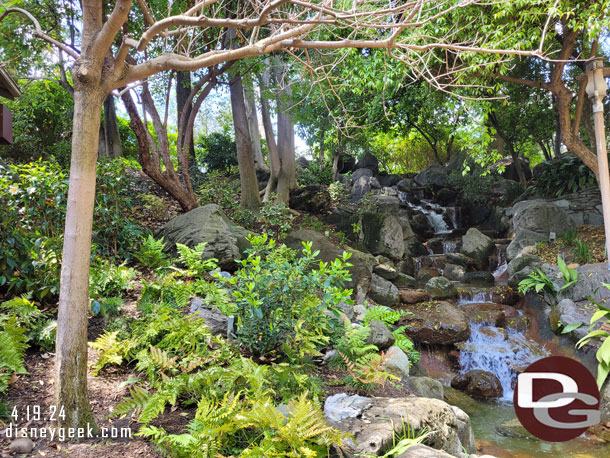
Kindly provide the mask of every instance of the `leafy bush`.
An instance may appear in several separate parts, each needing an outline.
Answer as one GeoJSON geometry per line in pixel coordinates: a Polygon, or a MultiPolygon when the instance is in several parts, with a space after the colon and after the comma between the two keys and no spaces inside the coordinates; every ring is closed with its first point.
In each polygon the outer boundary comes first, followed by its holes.
{"type": "Polygon", "coordinates": [[[576,270],[568,268],[564,260],[558,255],[557,260],[557,264],[563,277],[564,282],[563,286],[559,287],[539,268],[534,272],[520,282],[518,288],[519,292],[526,293],[534,291],[538,294],[542,293],[545,297],[547,303],[552,302],[556,297],[558,293],[570,287],[577,282],[577,278],[578,274],[576,270]]]}
{"type": "Polygon", "coordinates": [[[295,359],[318,354],[317,348],[328,342],[327,336],[331,320],[324,312],[335,310],[340,301],[349,301],[349,291],[341,287],[348,277],[349,253],[344,253],[342,258],[329,263],[320,262],[317,269],[312,268],[319,252],[312,252],[310,243],[305,243],[300,258],[296,252],[282,245],[278,247],[265,236],[249,237],[253,247],[246,251],[248,257],[241,261],[242,267],[230,278],[221,278],[232,292],[236,302],[237,340],[251,353],[258,356],[279,356],[283,354],[295,359]]]}
{"type": "Polygon", "coordinates": [[[14,325],[24,330],[25,342],[30,346],[36,346],[48,351],[53,350],[55,343],[56,325],[56,321],[46,314],[40,311],[38,307],[28,299],[21,297],[17,297],[0,304],[0,325],[4,325],[12,320],[14,325]]]}
{"type": "Polygon", "coordinates": [[[203,275],[217,268],[217,259],[214,258],[203,259],[203,253],[207,244],[204,242],[196,245],[196,248],[192,249],[185,245],[178,243],[175,244],[179,254],[178,262],[186,266],[188,270],[188,274],[195,277],[203,277],[203,275]]]}
{"type": "Polygon", "coordinates": [[[234,212],[239,208],[239,195],[238,197],[239,182],[226,177],[219,172],[213,170],[206,174],[206,179],[203,185],[196,190],[196,194],[203,205],[211,203],[220,205],[225,211],[234,212]]]}
{"type": "Polygon", "coordinates": [[[120,296],[125,290],[129,289],[136,275],[135,270],[127,267],[123,264],[117,266],[108,261],[100,258],[91,268],[90,279],[90,290],[89,294],[91,298],[108,297],[113,297],[120,296]]]}
{"type": "Polygon", "coordinates": [[[464,174],[460,171],[456,170],[452,170],[448,177],[448,184],[453,187],[461,191],[464,199],[474,203],[483,203],[488,201],[490,190],[494,183],[494,178],[490,175],[483,175],[480,169],[475,169],[470,173],[464,174]]]}
{"type": "Polygon", "coordinates": [[[167,205],[164,199],[160,197],[153,194],[138,194],[137,199],[141,201],[141,204],[144,209],[149,212],[157,215],[167,213],[167,205]]]}
{"type": "Polygon", "coordinates": [[[265,202],[259,210],[257,217],[257,221],[262,225],[264,231],[278,238],[280,238],[292,229],[291,225],[294,217],[289,211],[285,204],[277,204],[272,201],[269,202],[265,202]]]}
{"type": "Polygon", "coordinates": [[[346,185],[342,182],[336,181],[329,185],[328,189],[331,199],[333,203],[337,203],[346,200],[349,196],[349,192],[346,185]]]}
{"type": "Polygon", "coordinates": [[[214,132],[207,136],[203,136],[198,139],[197,145],[204,150],[197,155],[198,162],[209,170],[225,171],[232,167],[237,165],[237,158],[236,145],[232,138],[225,133],[214,132]]]}
{"type": "Polygon", "coordinates": [[[306,186],[315,184],[326,185],[330,185],[333,180],[333,171],[331,166],[327,164],[321,167],[317,161],[311,161],[306,168],[301,170],[297,178],[299,185],[306,186]]]}
{"type": "MultiPolygon", "coordinates": [[[[4,204],[0,208],[0,232],[4,235],[0,240],[0,286],[16,294],[31,292],[36,299],[49,300],[58,294],[68,179],[67,173],[56,164],[39,160],[25,165],[12,165],[5,169],[0,167],[0,198],[4,204]]],[[[101,163],[98,168],[98,189],[94,212],[94,252],[98,254],[129,258],[134,238],[139,238],[143,231],[123,213],[129,210],[131,204],[128,194],[129,181],[126,177],[122,161],[101,163]]]]}
{"type": "Polygon", "coordinates": [[[595,174],[576,156],[564,156],[564,157],[550,161],[545,162],[545,167],[543,171],[536,181],[535,188],[536,192],[541,196],[546,197],[557,197],[569,193],[573,193],[594,186],[596,183],[595,174]]]}

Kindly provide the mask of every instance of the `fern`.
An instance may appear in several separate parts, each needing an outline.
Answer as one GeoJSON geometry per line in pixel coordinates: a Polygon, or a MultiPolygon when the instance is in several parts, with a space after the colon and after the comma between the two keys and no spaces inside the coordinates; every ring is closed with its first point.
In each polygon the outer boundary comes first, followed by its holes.
{"type": "Polygon", "coordinates": [[[10,378],[14,372],[21,373],[26,373],[24,365],[24,358],[27,347],[27,338],[25,335],[25,329],[17,326],[15,317],[11,317],[8,321],[4,323],[4,328],[0,333],[0,393],[5,393],[8,389],[10,378]]]}
{"type": "Polygon", "coordinates": [[[410,365],[412,365],[420,360],[420,353],[415,349],[413,341],[404,333],[408,326],[402,326],[393,331],[395,339],[394,345],[398,347],[405,352],[409,358],[410,365]]]}
{"type": "Polygon", "coordinates": [[[395,323],[401,319],[406,313],[405,311],[401,310],[394,310],[385,306],[377,305],[375,306],[371,306],[367,311],[363,319],[363,323],[366,327],[373,321],[379,321],[387,325],[391,325],[395,323]]]}
{"type": "Polygon", "coordinates": [[[377,353],[378,349],[375,345],[367,344],[366,341],[370,333],[370,328],[367,326],[360,327],[351,325],[346,328],[345,333],[338,341],[335,345],[335,348],[341,353],[347,357],[350,361],[355,362],[360,358],[370,353],[377,353]]]}
{"type": "Polygon", "coordinates": [[[119,333],[119,330],[114,332],[107,332],[102,335],[94,342],[90,342],[89,346],[94,349],[98,350],[98,360],[93,367],[93,375],[96,376],[102,368],[109,364],[121,365],[129,347],[129,341],[119,341],[117,337],[119,333]]]}
{"type": "Polygon", "coordinates": [[[203,259],[203,254],[205,250],[207,243],[203,242],[196,245],[194,249],[192,249],[185,245],[180,243],[176,243],[176,247],[178,251],[179,255],[178,261],[187,267],[188,271],[192,276],[199,277],[203,277],[203,275],[217,268],[217,258],[203,259]]]}
{"type": "Polygon", "coordinates": [[[165,268],[169,266],[170,262],[164,252],[165,244],[162,237],[157,241],[150,233],[147,238],[142,241],[138,252],[134,254],[135,258],[145,267],[156,270],[165,268]]]}

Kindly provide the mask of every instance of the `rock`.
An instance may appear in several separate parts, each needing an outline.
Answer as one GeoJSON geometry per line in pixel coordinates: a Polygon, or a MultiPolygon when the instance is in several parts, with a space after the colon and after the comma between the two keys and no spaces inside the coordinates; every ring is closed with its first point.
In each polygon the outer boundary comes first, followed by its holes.
{"type": "Polygon", "coordinates": [[[518,438],[523,439],[538,440],[533,436],[523,427],[518,419],[514,417],[514,419],[507,421],[496,427],[496,431],[503,436],[511,438],[518,438]]]}
{"type": "Polygon", "coordinates": [[[205,324],[213,335],[220,335],[227,336],[228,317],[218,310],[219,309],[212,308],[205,304],[201,298],[195,297],[190,301],[190,315],[194,315],[199,318],[203,318],[205,324]]]}
{"type": "Polygon", "coordinates": [[[403,380],[403,385],[412,393],[419,397],[431,398],[443,400],[444,398],[444,393],[443,386],[439,381],[429,377],[421,376],[411,376],[403,380]]]}
{"type": "Polygon", "coordinates": [[[442,165],[438,164],[433,164],[425,170],[419,173],[414,177],[414,181],[420,186],[426,187],[430,187],[434,186],[440,188],[447,186],[447,171],[442,165]]]}
{"type": "Polygon", "coordinates": [[[351,418],[355,418],[362,414],[363,410],[371,406],[373,401],[369,398],[356,395],[349,396],[345,393],[341,393],[327,398],[324,404],[324,416],[329,421],[337,423],[351,418]]]}
{"type": "Polygon", "coordinates": [[[554,232],[558,238],[566,232],[577,228],[567,213],[560,207],[552,203],[542,200],[529,200],[519,202],[512,207],[511,212],[513,217],[512,222],[515,232],[525,229],[546,236],[547,241],[550,232],[554,232]]]}
{"type": "Polygon", "coordinates": [[[399,293],[397,287],[390,282],[373,273],[368,294],[371,299],[378,304],[393,307],[399,303],[399,293]]]}
{"type": "Polygon", "coordinates": [[[323,365],[334,359],[340,357],[340,356],[339,352],[335,349],[330,349],[332,350],[327,351],[322,358],[323,365]]]}
{"type": "Polygon", "coordinates": [[[8,448],[11,453],[19,455],[23,455],[31,453],[34,447],[33,441],[29,438],[25,437],[21,437],[14,440],[9,444],[8,448]]]}
{"type": "Polygon", "coordinates": [[[525,332],[529,329],[530,325],[530,320],[528,316],[524,315],[520,315],[512,317],[505,319],[505,327],[511,329],[521,332],[525,332]]]}
{"type": "Polygon", "coordinates": [[[422,290],[403,290],[405,289],[399,291],[400,299],[401,302],[407,304],[414,304],[426,301],[430,298],[430,295],[426,292],[422,290]]]}
{"type": "Polygon", "coordinates": [[[432,267],[421,267],[417,273],[416,278],[416,285],[426,285],[430,279],[440,276],[439,269],[432,267]]]}
{"type": "Polygon", "coordinates": [[[373,195],[373,200],[375,208],[375,212],[380,213],[385,213],[397,216],[400,212],[401,203],[399,198],[397,196],[383,195],[373,195]]]}
{"type": "Polygon", "coordinates": [[[407,178],[406,178],[399,181],[396,186],[399,191],[407,193],[407,192],[411,192],[414,186],[413,179],[407,178]]]}
{"type": "Polygon", "coordinates": [[[463,277],[462,282],[468,284],[477,284],[494,285],[495,279],[492,273],[487,271],[477,271],[475,272],[469,272],[465,273],[463,277]]]}
{"type": "Polygon", "coordinates": [[[505,322],[505,315],[504,306],[498,304],[486,303],[467,304],[460,309],[468,316],[470,322],[492,325],[498,327],[504,326],[505,322]]]}
{"type": "Polygon", "coordinates": [[[495,248],[495,244],[491,238],[485,235],[475,228],[470,228],[462,238],[462,245],[461,252],[467,256],[471,257],[475,262],[476,266],[481,270],[484,270],[488,265],[488,260],[495,248]]]}
{"type": "Polygon", "coordinates": [[[317,214],[326,212],[330,208],[331,200],[328,190],[324,186],[316,184],[298,188],[290,192],[289,202],[290,208],[300,211],[304,211],[317,214]]]}
{"type": "Polygon", "coordinates": [[[330,397],[325,401],[324,414],[330,425],[342,431],[353,433],[353,438],[344,439],[341,449],[347,458],[367,453],[380,456],[392,447],[394,434],[401,434],[404,426],[408,425],[416,434],[425,428],[431,433],[427,440],[428,445],[436,449],[444,451],[452,455],[458,455],[463,449],[458,435],[459,423],[452,408],[442,400],[412,397],[402,398],[362,398],[358,396],[348,396],[342,393],[330,397]],[[333,421],[337,417],[342,417],[342,421],[333,421]]]}
{"type": "Polygon", "coordinates": [[[610,272],[605,264],[589,264],[581,266],[576,269],[578,273],[578,280],[576,284],[560,293],[558,298],[569,298],[576,302],[585,301],[590,296],[598,299],[610,299],[610,290],[600,285],[603,283],[610,283],[610,272]]]}
{"type": "Polygon", "coordinates": [[[369,169],[361,168],[355,171],[352,176],[352,187],[351,202],[354,203],[361,199],[362,197],[373,189],[377,189],[381,188],[379,181],[373,176],[373,172],[369,169]]]}
{"type": "Polygon", "coordinates": [[[380,183],[383,187],[391,187],[395,185],[399,182],[401,181],[401,177],[399,175],[395,174],[385,174],[385,172],[383,172],[378,175],[378,179],[380,183]]]}
{"type": "Polygon", "coordinates": [[[471,258],[461,253],[446,253],[445,255],[447,262],[452,264],[459,265],[465,268],[471,267],[475,265],[475,261],[471,258]]]}
{"type": "Polygon", "coordinates": [[[450,386],[444,386],[444,401],[453,406],[457,406],[471,416],[479,414],[481,409],[479,401],[472,398],[463,392],[455,389],[450,386]]]}
{"type": "Polygon", "coordinates": [[[380,350],[384,350],[392,346],[395,341],[395,337],[384,323],[376,320],[374,320],[369,323],[370,332],[368,337],[366,343],[374,345],[380,350]]]}
{"type": "Polygon", "coordinates": [[[405,452],[400,454],[395,458],[452,458],[453,456],[443,451],[435,449],[426,445],[422,444],[418,444],[410,447],[405,452]]]}
{"type": "Polygon", "coordinates": [[[398,347],[392,346],[384,353],[382,365],[383,370],[401,379],[409,376],[410,361],[404,351],[398,347]]]}
{"type": "Polygon", "coordinates": [[[468,339],[470,335],[470,330],[468,320],[465,314],[459,309],[448,302],[442,301],[438,302],[432,302],[414,305],[405,305],[405,310],[413,313],[404,316],[403,321],[410,326],[406,330],[407,335],[419,343],[430,344],[446,345],[464,341],[468,339]]]}
{"type": "Polygon", "coordinates": [[[512,276],[524,268],[529,266],[530,267],[539,268],[542,264],[542,260],[537,256],[528,254],[515,257],[508,263],[507,270],[509,277],[512,276]]]}
{"type": "Polygon", "coordinates": [[[446,207],[452,205],[450,204],[455,204],[456,200],[458,196],[458,192],[456,190],[444,188],[436,193],[436,201],[441,205],[446,207]]]}
{"type": "Polygon", "coordinates": [[[244,251],[250,247],[247,237],[248,233],[244,228],[234,225],[218,205],[214,204],[208,204],[176,217],[157,230],[154,234],[156,238],[164,237],[167,252],[176,254],[175,244],[180,243],[192,248],[203,242],[208,243],[203,254],[203,258],[216,258],[221,269],[231,271],[236,270],[238,266],[235,261],[241,259],[244,251]]]}
{"type": "Polygon", "coordinates": [[[469,415],[460,408],[455,406],[451,406],[455,414],[458,421],[458,436],[462,445],[466,453],[471,454],[476,452],[476,448],[475,439],[471,425],[471,421],[469,415]]]}
{"type": "Polygon", "coordinates": [[[393,259],[400,260],[404,253],[403,228],[395,216],[389,214],[373,213],[367,212],[362,214],[360,221],[360,228],[359,240],[373,255],[383,255],[393,259]]]}
{"type": "Polygon", "coordinates": [[[396,264],[396,268],[399,272],[410,276],[414,276],[415,274],[415,263],[413,259],[411,258],[402,258],[404,259],[396,264]]]}
{"type": "Polygon", "coordinates": [[[442,254],[443,252],[443,240],[444,239],[435,237],[436,238],[432,238],[427,241],[426,246],[435,254],[442,254]]]}
{"type": "Polygon", "coordinates": [[[345,315],[350,321],[354,320],[355,316],[355,306],[342,301],[337,306],[345,315]]]}
{"type": "Polygon", "coordinates": [[[600,410],[601,422],[607,422],[610,418],[610,379],[607,379],[600,391],[600,410]]]}
{"type": "Polygon", "coordinates": [[[356,169],[369,169],[376,175],[379,170],[379,162],[377,158],[373,155],[368,152],[357,162],[356,169]]]}
{"type": "Polygon", "coordinates": [[[575,340],[579,340],[587,334],[591,317],[598,308],[588,302],[589,301],[577,304],[570,299],[567,298],[560,301],[557,305],[553,306],[549,315],[549,319],[551,327],[555,332],[559,333],[566,325],[574,323],[582,323],[583,325],[570,333],[570,337],[575,340]]]}
{"type": "Polygon", "coordinates": [[[425,287],[426,291],[430,294],[431,298],[436,299],[444,299],[451,298],[457,296],[457,290],[453,283],[452,283],[446,278],[441,276],[432,278],[427,282],[425,287]]]}
{"type": "Polygon", "coordinates": [[[549,234],[542,234],[525,229],[518,229],[513,239],[508,246],[506,250],[506,256],[509,261],[517,257],[521,254],[525,254],[528,247],[534,247],[539,242],[544,241],[548,241],[549,234]]]}
{"type": "Polygon", "coordinates": [[[355,321],[362,322],[367,312],[367,308],[362,304],[355,304],[353,308],[354,308],[354,310],[355,318],[354,316],[355,321]]]}
{"type": "Polygon", "coordinates": [[[399,272],[397,278],[393,280],[393,282],[397,288],[401,289],[413,287],[415,286],[416,282],[415,278],[412,277],[408,275],[399,272]]]}
{"type": "Polygon", "coordinates": [[[492,291],[491,302],[506,305],[514,305],[519,301],[521,297],[519,293],[513,289],[507,286],[496,286],[492,291]]]}
{"type": "Polygon", "coordinates": [[[457,281],[457,282],[461,281],[464,276],[466,272],[464,267],[459,265],[447,263],[443,271],[443,276],[452,281],[457,281]]]}
{"type": "Polygon", "coordinates": [[[373,267],[376,263],[375,259],[370,255],[354,249],[345,250],[333,244],[321,233],[311,230],[300,230],[289,233],[283,242],[289,247],[298,250],[302,250],[302,241],[312,241],[312,251],[320,250],[320,253],[317,259],[326,262],[332,262],[333,260],[342,256],[343,250],[352,253],[349,262],[353,265],[348,268],[352,281],[346,282],[345,287],[354,290],[353,296],[356,301],[361,303],[365,297],[370,285],[373,267]]]}
{"type": "Polygon", "coordinates": [[[464,374],[460,374],[454,377],[451,381],[451,386],[456,389],[462,390],[474,398],[484,399],[501,397],[503,394],[503,388],[498,378],[490,372],[481,370],[471,370],[464,374]]]}
{"type": "Polygon", "coordinates": [[[399,274],[393,266],[386,264],[379,264],[373,267],[373,272],[383,278],[389,281],[393,281],[397,278],[399,274]]]}
{"type": "Polygon", "coordinates": [[[527,278],[530,274],[536,272],[533,268],[528,266],[517,272],[508,278],[508,285],[513,288],[518,288],[519,284],[523,279],[527,278]]]}

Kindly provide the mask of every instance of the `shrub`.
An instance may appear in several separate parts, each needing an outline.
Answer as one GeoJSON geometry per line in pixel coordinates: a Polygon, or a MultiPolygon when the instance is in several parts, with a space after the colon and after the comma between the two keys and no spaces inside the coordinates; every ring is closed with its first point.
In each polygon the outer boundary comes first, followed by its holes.
{"type": "Polygon", "coordinates": [[[318,184],[321,185],[330,185],[333,180],[333,173],[332,166],[327,164],[321,167],[317,161],[311,161],[305,169],[302,169],[298,177],[298,183],[303,186],[318,184]]]}
{"type": "Polygon", "coordinates": [[[454,188],[459,189],[462,193],[464,199],[474,203],[483,203],[488,201],[490,190],[494,182],[494,178],[490,175],[483,175],[480,169],[476,169],[470,173],[464,174],[457,170],[452,170],[448,177],[448,184],[454,188]]]}
{"type": "Polygon", "coordinates": [[[280,238],[288,232],[290,231],[292,222],[294,217],[289,211],[287,206],[283,204],[278,204],[274,203],[272,198],[272,201],[263,203],[263,205],[259,210],[257,217],[257,221],[262,225],[263,230],[278,238],[280,238]]]}
{"type": "Polygon", "coordinates": [[[296,252],[282,245],[278,247],[265,236],[249,237],[253,247],[246,251],[248,257],[241,261],[242,266],[232,278],[221,278],[230,289],[237,303],[236,312],[237,329],[236,336],[240,343],[251,353],[258,356],[277,356],[286,355],[296,359],[317,354],[317,349],[327,342],[331,319],[324,313],[333,310],[340,301],[349,301],[349,291],[342,288],[343,283],[348,277],[348,253],[330,263],[320,262],[316,270],[312,267],[319,252],[312,252],[310,243],[303,243],[302,255],[298,258],[296,252]]]}
{"type": "Polygon", "coordinates": [[[30,346],[35,346],[40,347],[46,350],[53,350],[55,342],[56,321],[46,314],[40,311],[38,307],[28,299],[22,297],[18,297],[0,304],[0,327],[12,321],[13,325],[23,329],[26,343],[30,346]]]}
{"type": "Polygon", "coordinates": [[[571,193],[594,186],[596,183],[595,174],[576,156],[565,156],[546,163],[543,171],[536,181],[535,188],[536,192],[541,196],[546,197],[557,197],[567,193],[571,193]]]}
{"type": "Polygon", "coordinates": [[[170,262],[164,252],[165,244],[163,237],[157,241],[150,233],[146,238],[142,240],[139,250],[133,256],[145,267],[152,269],[157,269],[167,267],[169,266],[170,262]]]}
{"type": "Polygon", "coordinates": [[[328,189],[331,199],[333,203],[337,203],[346,200],[349,196],[349,192],[346,185],[342,182],[336,181],[329,185],[328,189]]]}
{"type": "Polygon", "coordinates": [[[204,150],[198,154],[198,160],[200,164],[205,166],[209,170],[225,171],[237,165],[237,159],[236,144],[228,134],[214,132],[207,136],[203,136],[198,139],[197,145],[204,150]]]}

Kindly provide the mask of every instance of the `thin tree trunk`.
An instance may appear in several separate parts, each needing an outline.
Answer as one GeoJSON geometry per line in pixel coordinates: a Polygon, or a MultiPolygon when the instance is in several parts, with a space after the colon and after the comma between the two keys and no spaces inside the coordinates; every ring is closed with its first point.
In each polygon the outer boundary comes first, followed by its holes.
{"type": "Polygon", "coordinates": [[[559,110],[557,102],[557,97],[553,95],[553,104],[556,116],[556,123],[554,143],[554,156],[557,158],[561,156],[561,144],[562,140],[561,125],[559,110]]]}
{"type": "Polygon", "coordinates": [[[338,166],[343,147],[342,140],[342,132],[340,127],[337,134],[337,147],[334,153],[333,158],[333,179],[335,182],[338,178],[338,172],[339,174],[338,166]]]}
{"type": "Polygon", "coordinates": [[[269,103],[264,93],[268,87],[270,78],[268,69],[261,74],[260,90],[261,108],[261,113],[269,157],[270,173],[270,177],[265,190],[263,201],[267,202],[271,199],[271,194],[276,191],[277,182],[280,166],[280,162],[279,155],[271,118],[269,103]]]}
{"type": "Polygon", "coordinates": [[[261,204],[255,168],[254,157],[246,112],[241,74],[237,73],[232,79],[229,86],[236,140],[238,163],[240,173],[241,195],[241,207],[247,209],[254,210],[260,207],[261,204]]]}
{"type": "Polygon", "coordinates": [[[318,162],[320,169],[324,166],[325,152],[325,146],[324,142],[325,134],[325,130],[321,130],[320,136],[319,151],[318,158],[318,162]]]}
{"type": "MultiPolygon", "coordinates": [[[[176,93],[177,115],[177,130],[181,131],[181,125],[182,119],[189,119],[192,109],[192,104],[188,101],[190,97],[192,86],[191,73],[178,71],[176,74],[176,93]],[[186,110],[185,117],[180,115],[186,110]]],[[[188,153],[194,162],[195,156],[194,139],[192,135],[188,147],[188,153]]]]}
{"type": "Polygon", "coordinates": [[[57,417],[59,427],[69,428],[96,427],[91,410],[87,390],[87,368],[88,358],[87,329],[90,255],[91,251],[91,240],[95,194],[97,150],[103,96],[93,88],[75,81],[71,167],[66,214],[58,312],[56,343],[55,386],[55,406],[65,412],[65,418],[57,417]]]}
{"type": "Polygon", "coordinates": [[[122,157],[122,146],[121,142],[118,122],[115,105],[114,96],[108,95],[104,101],[103,105],[104,111],[104,122],[101,131],[101,136],[99,142],[99,146],[98,150],[100,154],[112,158],[122,157]]]}
{"type": "Polygon", "coordinates": [[[255,165],[257,169],[268,170],[263,157],[260,139],[260,134],[254,94],[254,89],[252,81],[250,79],[246,79],[244,85],[244,98],[249,129],[254,155],[255,165]]]}
{"type": "Polygon", "coordinates": [[[295,150],[294,127],[291,117],[287,110],[287,105],[291,95],[290,87],[280,81],[280,78],[276,75],[276,82],[281,88],[278,93],[277,106],[278,142],[277,144],[280,162],[280,170],[278,175],[277,192],[277,203],[288,204],[290,191],[296,188],[296,169],[295,150]]]}

